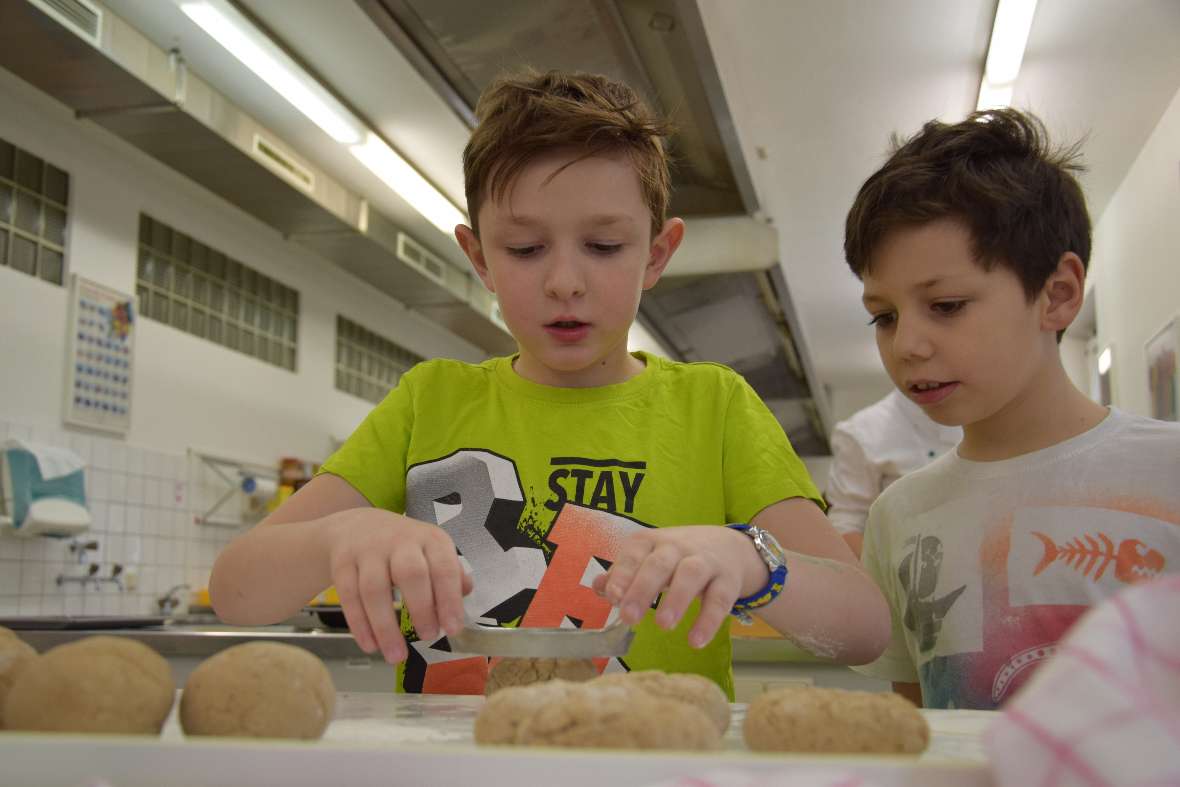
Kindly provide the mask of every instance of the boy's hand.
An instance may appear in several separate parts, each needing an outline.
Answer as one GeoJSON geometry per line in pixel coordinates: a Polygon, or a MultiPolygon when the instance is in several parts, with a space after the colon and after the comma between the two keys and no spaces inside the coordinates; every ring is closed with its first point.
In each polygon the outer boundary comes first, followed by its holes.
{"type": "Polygon", "coordinates": [[[473,589],[472,578],[463,571],[452,539],[440,527],[374,508],[356,508],[335,513],[325,531],[328,542],[329,568],[349,627],[359,646],[369,654],[379,647],[387,663],[404,661],[408,652],[393,605],[392,590],[396,585],[420,638],[433,641],[442,631],[452,635],[465,625],[462,597],[473,589]]]}
{"type": "Polygon", "coordinates": [[[701,612],[688,637],[692,647],[702,647],[714,637],[738,598],[755,592],[769,581],[769,571],[749,537],[734,529],[713,525],[662,528],[634,534],[624,541],[618,557],[607,572],[595,578],[592,588],[620,608],[620,617],[626,624],[635,624],[642,619],[658,594],[664,593],[656,614],[656,623],[667,631],[678,625],[693,598],[701,597],[701,612]]]}

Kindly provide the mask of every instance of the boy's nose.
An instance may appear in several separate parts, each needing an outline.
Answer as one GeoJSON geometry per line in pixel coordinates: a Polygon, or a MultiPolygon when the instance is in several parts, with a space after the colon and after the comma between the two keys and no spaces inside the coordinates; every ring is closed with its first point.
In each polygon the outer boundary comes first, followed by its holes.
{"type": "Polygon", "coordinates": [[[554,255],[548,268],[544,283],[546,294],[551,297],[564,300],[582,295],[585,291],[585,279],[579,265],[572,255],[567,253],[560,253],[554,255]]]}
{"type": "Polygon", "coordinates": [[[911,319],[907,320],[899,318],[893,335],[893,352],[898,359],[928,359],[933,353],[933,346],[928,333],[923,327],[919,320],[911,319]]]}

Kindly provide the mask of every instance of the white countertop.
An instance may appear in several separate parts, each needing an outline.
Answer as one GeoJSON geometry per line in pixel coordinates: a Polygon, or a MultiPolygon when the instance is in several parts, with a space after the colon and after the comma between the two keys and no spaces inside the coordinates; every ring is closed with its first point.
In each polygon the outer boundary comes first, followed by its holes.
{"type": "Polygon", "coordinates": [[[733,720],[725,741],[727,751],[712,753],[651,753],[474,746],[472,737],[473,721],[484,699],[480,697],[373,693],[339,693],[334,719],[320,742],[302,742],[183,738],[174,709],[160,738],[0,734],[0,759],[5,783],[28,785],[107,785],[114,787],[180,784],[197,786],[246,784],[319,785],[390,785],[521,786],[559,781],[561,786],[646,785],[677,776],[699,775],[719,769],[771,773],[847,772],[868,778],[878,785],[920,787],[954,783],[956,787],[990,787],[981,740],[982,732],[995,714],[977,711],[923,711],[933,729],[930,748],[920,757],[848,757],[754,754],[745,750],[740,734],[745,705],[734,705],[733,720]]]}

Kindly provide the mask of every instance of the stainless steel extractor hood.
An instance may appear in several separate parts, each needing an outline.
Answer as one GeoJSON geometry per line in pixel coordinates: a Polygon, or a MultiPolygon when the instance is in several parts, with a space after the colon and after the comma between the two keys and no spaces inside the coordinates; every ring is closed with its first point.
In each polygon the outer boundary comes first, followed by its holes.
{"type": "Polygon", "coordinates": [[[476,0],[354,0],[460,118],[471,124],[473,107],[481,90],[505,69],[523,66],[602,73],[632,84],[652,106],[669,118],[676,130],[669,146],[674,157],[672,213],[687,219],[686,239],[660,283],[643,297],[640,320],[681,359],[722,362],[741,372],[776,414],[800,454],[827,454],[830,423],[826,398],[818,388],[779,261],[778,233],[756,217],[759,209],[695,0],[520,0],[495,5],[495,13],[476,0]]]}
{"type": "Polygon", "coordinates": [[[408,236],[361,197],[345,188],[187,69],[178,54],[165,52],[100,4],[91,0],[3,0],[0,4],[0,65],[73,109],[77,116],[97,123],[298,242],[489,353],[503,355],[516,347],[500,320],[495,302],[475,278],[408,236]]]}

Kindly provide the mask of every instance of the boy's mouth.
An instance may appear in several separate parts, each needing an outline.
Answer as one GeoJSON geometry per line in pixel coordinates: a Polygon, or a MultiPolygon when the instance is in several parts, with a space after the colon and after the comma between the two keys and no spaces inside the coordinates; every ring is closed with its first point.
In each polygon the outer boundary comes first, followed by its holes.
{"type": "Polygon", "coordinates": [[[547,332],[559,341],[568,342],[575,342],[584,338],[589,330],[589,323],[571,319],[567,320],[556,320],[544,326],[547,332]]]}
{"type": "Polygon", "coordinates": [[[960,384],[956,381],[943,382],[923,380],[911,383],[908,387],[910,398],[920,405],[930,405],[940,402],[952,394],[960,384]]]}

